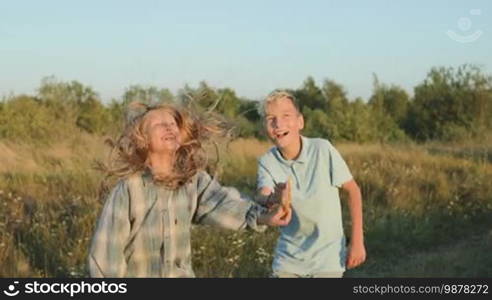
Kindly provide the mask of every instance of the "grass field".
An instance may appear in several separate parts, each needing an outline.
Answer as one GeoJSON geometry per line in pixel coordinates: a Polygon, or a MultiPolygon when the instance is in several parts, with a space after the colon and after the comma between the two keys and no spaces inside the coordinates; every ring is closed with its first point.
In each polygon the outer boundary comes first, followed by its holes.
{"type": "MultiPolygon", "coordinates": [[[[350,167],[363,192],[367,261],[363,266],[346,272],[347,277],[465,277],[492,276],[492,258],[489,254],[492,247],[492,143],[487,140],[479,143],[406,145],[359,144],[336,144],[350,167]]],[[[102,204],[97,195],[102,175],[93,168],[95,159],[103,159],[107,151],[101,137],[79,134],[69,140],[45,146],[35,146],[0,141],[0,277],[87,277],[86,260],[90,238],[102,204]]],[[[272,252],[278,232],[273,228],[262,234],[247,231],[233,232],[200,226],[193,229],[193,264],[198,277],[264,277],[269,275],[272,252]]],[[[219,177],[223,184],[232,185],[250,195],[255,188],[256,158],[270,147],[269,143],[249,139],[233,141],[220,160],[219,177]]],[[[345,197],[342,197],[346,231],[350,233],[345,197]]]]}

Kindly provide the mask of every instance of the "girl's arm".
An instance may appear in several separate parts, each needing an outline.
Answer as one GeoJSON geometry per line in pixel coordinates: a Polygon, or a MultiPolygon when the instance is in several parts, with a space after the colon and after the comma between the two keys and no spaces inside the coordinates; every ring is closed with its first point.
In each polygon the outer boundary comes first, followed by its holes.
{"type": "Polygon", "coordinates": [[[261,226],[257,223],[258,218],[265,209],[246,198],[241,196],[239,192],[234,188],[221,186],[216,180],[211,178],[210,175],[203,171],[198,173],[197,186],[198,205],[193,219],[195,223],[218,226],[226,229],[239,230],[248,227],[258,231],[266,230],[265,226],[261,226]]]}
{"type": "Polygon", "coordinates": [[[217,181],[213,179],[205,172],[198,173],[198,206],[194,218],[194,222],[203,224],[219,226],[227,229],[240,230],[248,227],[256,231],[265,231],[266,225],[275,226],[282,226],[287,225],[290,220],[290,213],[286,217],[284,212],[280,208],[270,212],[264,207],[247,198],[241,196],[235,188],[221,186],[217,181]]]}

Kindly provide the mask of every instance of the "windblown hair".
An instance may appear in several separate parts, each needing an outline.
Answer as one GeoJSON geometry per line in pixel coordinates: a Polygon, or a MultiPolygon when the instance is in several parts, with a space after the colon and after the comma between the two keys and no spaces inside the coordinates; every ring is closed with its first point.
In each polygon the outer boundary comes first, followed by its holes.
{"type": "Polygon", "coordinates": [[[126,124],[122,134],[115,140],[106,140],[112,148],[109,157],[109,162],[102,167],[108,177],[124,178],[138,172],[150,171],[148,163],[149,141],[145,131],[148,112],[160,110],[170,113],[175,119],[181,134],[182,142],[176,153],[171,175],[163,177],[153,173],[154,182],[164,185],[172,189],[176,189],[190,181],[197,172],[206,168],[209,160],[205,149],[206,145],[214,143],[215,137],[222,137],[227,136],[228,132],[224,123],[216,116],[209,112],[207,114],[195,112],[188,108],[170,104],[162,104],[151,106],[138,102],[129,103],[126,120],[126,124]]]}

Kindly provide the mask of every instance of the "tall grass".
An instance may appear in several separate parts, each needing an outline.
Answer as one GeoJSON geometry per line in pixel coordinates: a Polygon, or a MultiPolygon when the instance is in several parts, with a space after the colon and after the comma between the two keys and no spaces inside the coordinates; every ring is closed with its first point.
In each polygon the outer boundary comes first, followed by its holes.
{"type": "MultiPolygon", "coordinates": [[[[336,146],[345,158],[362,190],[364,205],[365,231],[368,260],[362,267],[347,272],[347,276],[492,276],[492,260],[485,251],[491,246],[492,204],[492,165],[489,160],[477,159],[472,155],[453,155],[436,149],[445,149],[446,145],[369,145],[344,144],[336,146]]],[[[80,134],[57,144],[36,146],[0,142],[0,276],[9,277],[17,276],[66,277],[87,276],[86,259],[90,238],[102,204],[97,197],[101,175],[92,168],[94,159],[102,159],[106,154],[101,137],[80,134]]],[[[248,231],[234,232],[198,226],[193,229],[193,264],[198,277],[264,277],[269,275],[273,249],[278,233],[277,229],[269,229],[265,234],[248,231]]],[[[255,190],[256,159],[269,148],[270,144],[251,139],[239,139],[230,144],[220,162],[219,178],[223,184],[234,186],[251,196],[255,190]]],[[[349,219],[343,196],[345,226],[348,234],[349,219]]],[[[453,151],[459,151],[459,146],[454,146],[453,151]]]]}

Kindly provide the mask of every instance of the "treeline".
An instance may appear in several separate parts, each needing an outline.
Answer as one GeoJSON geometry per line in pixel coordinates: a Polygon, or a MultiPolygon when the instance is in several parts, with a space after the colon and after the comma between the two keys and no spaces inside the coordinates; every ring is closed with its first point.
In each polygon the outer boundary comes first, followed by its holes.
{"type": "MultiPolygon", "coordinates": [[[[447,67],[432,68],[423,82],[415,86],[413,98],[399,86],[382,84],[374,75],[373,92],[369,99],[349,99],[344,86],[332,80],[325,80],[319,87],[312,77],[308,77],[300,88],[290,90],[298,99],[306,121],[304,135],[325,137],[337,141],[372,142],[417,141],[440,140],[444,141],[479,138],[492,130],[492,77],[476,66],[464,65],[457,68],[447,67]]],[[[147,103],[174,102],[192,105],[199,109],[212,109],[234,123],[237,136],[264,138],[260,116],[257,109],[260,102],[240,97],[230,88],[215,89],[202,81],[197,88],[186,86],[174,94],[166,88],[135,86],[128,87],[123,96],[104,104],[95,90],[76,81],[61,82],[52,77],[43,79],[36,95],[13,95],[4,97],[0,103],[0,138],[20,142],[42,144],[69,137],[78,132],[102,135],[114,135],[120,130],[126,105],[134,100],[147,103]]]]}

